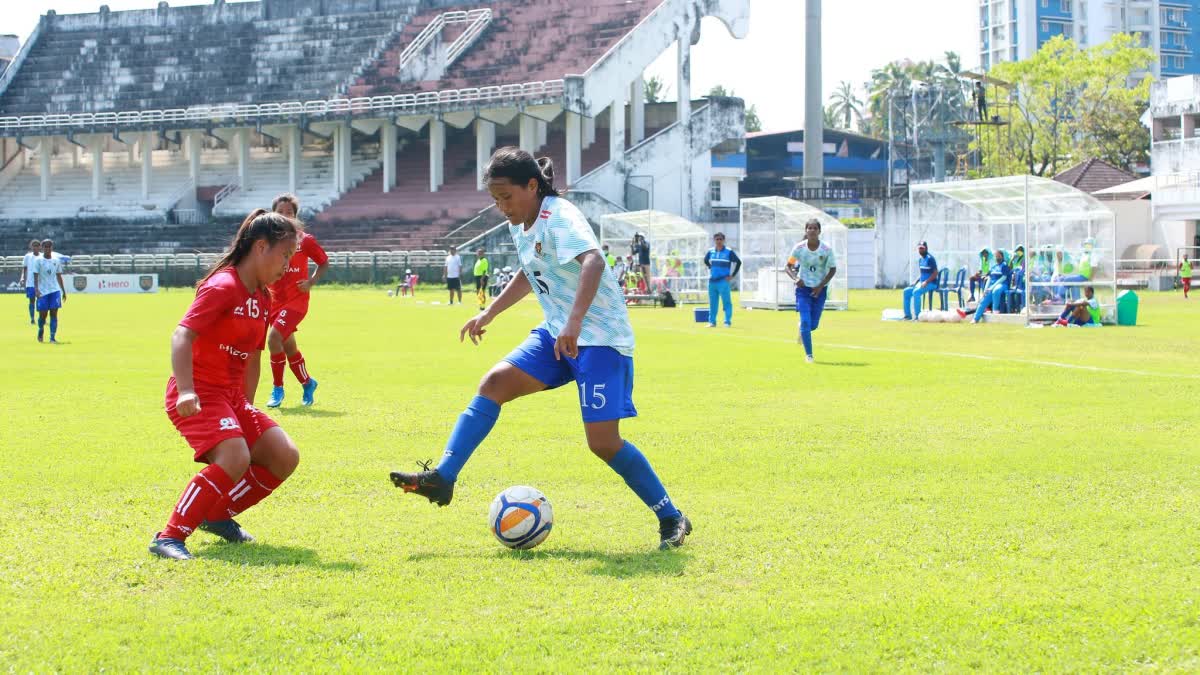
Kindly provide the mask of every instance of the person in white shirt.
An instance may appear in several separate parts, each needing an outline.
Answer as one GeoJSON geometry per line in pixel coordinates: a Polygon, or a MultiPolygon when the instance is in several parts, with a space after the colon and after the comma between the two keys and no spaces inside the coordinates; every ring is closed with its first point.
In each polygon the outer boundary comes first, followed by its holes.
{"type": "Polygon", "coordinates": [[[484,180],[499,210],[504,213],[519,262],[519,271],[497,299],[463,326],[459,336],[477,345],[495,318],[527,296],[534,294],[545,318],[522,343],[483,377],[475,396],[458,419],[436,469],[426,464],[421,472],[393,472],[390,479],[398,487],[444,507],[451,502],[458,473],[494,427],[503,406],[519,398],[565,385],[577,389],[578,398],[569,405],[582,415],[587,447],[619,475],[659,521],[659,548],[680,547],[693,526],[673,502],[646,457],[620,434],[620,420],[638,416],[632,397],[634,382],[633,355],[635,339],[625,302],[588,221],[576,206],[562,198],[553,184],[553,165],[546,157],[536,161],[527,151],[512,147],[497,149],[484,173],[484,180]]]}
{"type": "Polygon", "coordinates": [[[449,292],[449,304],[454,305],[456,293],[459,304],[462,303],[461,277],[462,263],[461,257],[457,253],[456,247],[451,246],[448,254],[445,259],[444,268],[444,280],[446,281],[449,292]]]}
{"type": "Polygon", "coordinates": [[[41,240],[34,239],[29,242],[29,251],[23,257],[21,280],[25,287],[26,296],[28,301],[28,313],[31,326],[35,324],[35,312],[36,294],[34,278],[36,261],[41,257],[41,240]]]}
{"type": "Polygon", "coordinates": [[[37,297],[38,323],[38,342],[44,342],[44,330],[49,313],[50,322],[50,343],[57,344],[56,335],[58,324],[58,311],[66,301],[66,294],[62,278],[63,262],[62,258],[53,256],[53,242],[49,238],[42,242],[42,258],[37,258],[34,272],[35,292],[37,297]]]}

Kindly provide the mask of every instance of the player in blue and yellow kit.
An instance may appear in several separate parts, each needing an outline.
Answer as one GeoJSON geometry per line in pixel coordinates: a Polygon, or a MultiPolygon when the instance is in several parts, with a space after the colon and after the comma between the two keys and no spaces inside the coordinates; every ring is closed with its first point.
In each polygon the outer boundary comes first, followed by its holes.
{"type": "Polygon", "coordinates": [[[620,435],[619,420],[637,415],[632,398],[634,337],[623,296],[584,215],[553,188],[553,169],[548,159],[536,161],[528,152],[508,146],[494,153],[484,177],[498,208],[505,214],[523,273],[517,274],[490,306],[465,324],[459,334],[477,345],[491,322],[500,314],[534,291],[545,317],[524,342],[485,375],[473,400],[459,417],[438,467],[414,473],[392,472],[392,483],[408,492],[416,492],[443,507],[450,503],[459,471],[495,425],[503,405],[521,397],[572,383],[578,386],[588,448],[612,468],[659,518],[660,548],[680,547],[693,526],[676,507],[644,455],[620,435]]]}

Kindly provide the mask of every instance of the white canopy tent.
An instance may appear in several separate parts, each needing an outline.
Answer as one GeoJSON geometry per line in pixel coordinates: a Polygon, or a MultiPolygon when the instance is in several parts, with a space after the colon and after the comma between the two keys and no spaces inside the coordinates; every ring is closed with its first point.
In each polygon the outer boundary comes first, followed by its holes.
{"type": "Polygon", "coordinates": [[[1108,321],[1114,313],[1116,290],[1115,250],[1116,246],[1115,215],[1093,196],[1063,183],[1031,175],[916,185],[910,187],[910,249],[915,263],[917,242],[926,241],[940,268],[949,271],[948,284],[954,285],[960,269],[969,275],[978,270],[981,250],[1013,252],[1018,246],[1024,246],[1025,258],[1019,277],[1014,273],[1012,290],[1022,292],[1022,311],[1027,319],[1050,319],[1060,314],[1067,298],[1077,297],[1083,285],[1093,286],[1108,321]]]}
{"type": "Polygon", "coordinates": [[[651,256],[651,291],[668,288],[680,302],[707,302],[707,271],[703,264],[703,258],[710,245],[710,236],[703,228],[691,221],[675,214],[652,210],[605,214],[599,218],[601,244],[610,246],[610,254],[624,258],[630,254],[630,247],[635,233],[641,233],[649,244],[651,256]]]}
{"type": "Polygon", "coordinates": [[[822,225],[821,240],[835,250],[837,271],[828,288],[826,308],[848,309],[848,230],[838,219],[806,203],[780,197],[741,199],[740,243],[737,252],[743,263],[740,279],[740,298],[742,307],[778,309],[793,309],[795,305],[795,284],[784,270],[791,251],[805,236],[805,224],[814,217],[822,225]]]}

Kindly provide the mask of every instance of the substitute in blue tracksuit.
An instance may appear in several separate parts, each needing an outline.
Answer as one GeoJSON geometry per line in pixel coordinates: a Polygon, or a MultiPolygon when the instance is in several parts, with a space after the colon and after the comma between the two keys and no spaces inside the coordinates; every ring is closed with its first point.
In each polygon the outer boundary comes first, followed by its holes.
{"type": "Polygon", "coordinates": [[[731,281],[738,273],[742,264],[740,259],[734,251],[725,246],[725,234],[718,232],[714,237],[714,247],[706,253],[703,262],[710,269],[709,292],[710,305],[709,314],[709,327],[716,327],[719,302],[724,302],[724,326],[731,326],[732,313],[731,292],[731,281]]]}
{"type": "Polygon", "coordinates": [[[927,242],[921,241],[917,248],[919,256],[918,263],[919,273],[918,278],[912,286],[904,289],[903,296],[905,320],[918,320],[924,294],[936,291],[938,287],[938,268],[936,259],[929,253],[927,242]]]}

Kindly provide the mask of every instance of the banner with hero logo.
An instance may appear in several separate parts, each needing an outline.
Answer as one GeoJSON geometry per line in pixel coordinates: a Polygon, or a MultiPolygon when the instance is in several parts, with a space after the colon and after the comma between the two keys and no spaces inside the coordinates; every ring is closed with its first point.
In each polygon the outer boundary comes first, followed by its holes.
{"type": "Polygon", "coordinates": [[[63,279],[68,293],[156,293],[158,289],[158,274],[64,274],[63,279]]]}

